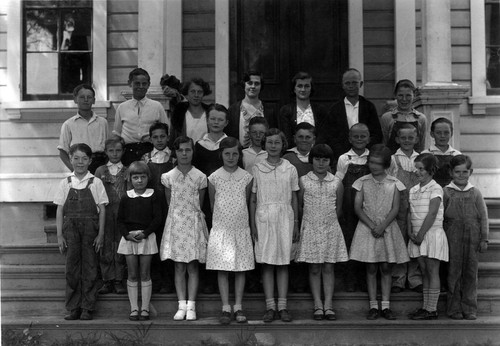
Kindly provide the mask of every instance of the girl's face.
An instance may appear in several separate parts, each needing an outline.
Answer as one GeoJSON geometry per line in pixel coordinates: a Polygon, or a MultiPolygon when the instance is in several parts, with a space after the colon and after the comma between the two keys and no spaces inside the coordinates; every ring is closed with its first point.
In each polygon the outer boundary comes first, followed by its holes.
{"type": "Polygon", "coordinates": [[[245,82],[245,95],[249,98],[258,98],[261,90],[261,80],[260,76],[255,76],[251,75],[249,81],[245,82]]]}
{"type": "Polygon", "coordinates": [[[310,98],[311,90],[311,78],[307,78],[305,79],[297,79],[295,83],[294,92],[296,96],[297,99],[302,100],[307,100],[310,98]]]}
{"type": "Polygon", "coordinates": [[[201,103],[204,96],[204,92],[202,87],[199,85],[192,83],[191,83],[188,89],[188,93],[186,97],[190,105],[195,106],[199,106],[201,103]]]}
{"type": "Polygon", "coordinates": [[[152,131],[151,136],[151,141],[154,147],[158,150],[164,150],[167,146],[168,140],[168,136],[164,129],[157,129],[152,131]]]}
{"type": "Polygon", "coordinates": [[[403,111],[409,111],[413,108],[412,107],[414,96],[412,89],[405,87],[401,87],[397,90],[396,94],[396,98],[398,106],[398,110],[403,111]]]}
{"type": "Polygon", "coordinates": [[[313,170],[316,174],[321,175],[322,175],[326,174],[330,165],[330,160],[329,158],[315,157],[313,159],[313,170]]]}
{"type": "Polygon", "coordinates": [[[265,149],[268,153],[268,156],[273,157],[280,157],[281,155],[282,150],[283,146],[283,142],[279,134],[276,135],[269,136],[266,138],[265,145],[265,149]]]}
{"type": "Polygon", "coordinates": [[[451,176],[454,183],[456,185],[460,188],[464,188],[467,186],[469,178],[470,177],[472,173],[472,169],[468,169],[466,164],[462,164],[462,165],[455,166],[451,171],[451,176]]]}
{"type": "Polygon", "coordinates": [[[116,164],[120,162],[123,154],[123,148],[121,144],[120,143],[116,143],[116,144],[107,147],[106,150],[106,154],[108,158],[111,163],[116,164]]]}
{"type": "Polygon", "coordinates": [[[370,136],[369,137],[369,132],[367,130],[360,128],[362,129],[351,129],[349,135],[349,141],[354,149],[358,150],[362,150],[365,149],[369,142],[370,136]]]}
{"type": "Polygon", "coordinates": [[[435,144],[438,148],[443,147],[447,147],[451,138],[452,134],[451,127],[446,123],[439,123],[435,125],[434,130],[430,133],[432,138],[434,138],[435,142],[435,144]]]}
{"type": "Polygon", "coordinates": [[[266,130],[266,126],[262,124],[255,124],[251,126],[249,130],[249,134],[252,144],[253,147],[257,147],[260,148],[262,139],[265,134],[266,130]]]}
{"type": "Polygon", "coordinates": [[[91,158],[85,153],[81,151],[77,150],[71,155],[70,160],[71,163],[74,170],[74,173],[78,175],[83,175],[87,173],[88,169],[89,166],[91,162],[91,158]]]}
{"type": "Polygon", "coordinates": [[[211,110],[208,115],[207,123],[209,130],[209,132],[214,133],[222,133],[225,127],[227,126],[228,122],[226,118],[226,113],[215,110],[211,110]]]}
{"type": "Polygon", "coordinates": [[[179,145],[179,149],[176,150],[176,154],[177,158],[179,164],[188,165],[190,165],[192,160],[193,154],[193,149],[191,145],[191,142],[185,142],[187,143],[182,143],[179,145]]]}
{"type": "Polygon", "coordinates": [[[432,176],[425,168],[423,163],[421,162],[416,162],[414,163],[416,170],[416,175],[420,185],[425,185],[432,180],[432,176]]]}
{"type": "Polygon", "coordinates": [[[143,173],[135,173],[137,174],[132,174],[130,178],[132,186],[136,192],[141,193],[145,191],[148,183],[148,178],[147,174],[143,173]]]}
{"type": "Polygon", "coordinates": [[[240,156],[238,148],[238,146],[235,146],[235,147],[223,149],[222,154],[223,164],[225,168],[232,169],[236,169],[238,164],[238,161],[240,156]]]}
{"type": "Polygon", "coordinates": [[[384,160],[382,157],[370,156],[368,160],[368,166],[373,176],[379,176],[385,174],[384,160]]]}

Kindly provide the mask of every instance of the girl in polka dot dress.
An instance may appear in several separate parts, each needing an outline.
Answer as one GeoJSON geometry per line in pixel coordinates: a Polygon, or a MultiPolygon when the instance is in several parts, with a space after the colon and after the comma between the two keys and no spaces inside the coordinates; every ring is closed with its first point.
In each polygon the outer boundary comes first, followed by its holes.
{"type": "Polygon", "coordinates": [[[229,324],[231,320],[231,308],[229,304],[229,282],[228,278],[229,272],[235,272],[235,304],[233,308],[235,321],[239,323],[246,323],[246,317],[242,309],[242,301],[246,271],[254,269],[254,256],[249,222],[248,203],[251,191],[252,175],[238,166],[242,156],[242,149],[237,138],[227,137],[221,141],[219,149],[223,162],[223,166],[209,176],[208,190],[213,214],[213,226],[210,233],[207,252],[207,270],[218,270],[218,282],[222,303],[222,312],[220,318],[221,324],[229,324]]]}

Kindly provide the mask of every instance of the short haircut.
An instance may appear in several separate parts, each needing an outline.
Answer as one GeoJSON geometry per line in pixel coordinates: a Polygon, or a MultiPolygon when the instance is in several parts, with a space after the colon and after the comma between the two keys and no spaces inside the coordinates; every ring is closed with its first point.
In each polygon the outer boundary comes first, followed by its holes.
{"type": "Polygon", "coordinates": [[[87,84],[80,84],[76,86],[73,91],[73,96],[76,98],[80,90],[84,89],[89,90],[92,92],[94,97],[95,97],[95,91],[91,85],[87,84]]]}
{"type": "Polygon", "coordinates": [[[92,149],[87,144],[83,143],[77,143],[72,145],[71,145],[69,149],[69,156],[72,156],[76,151],[80,151],[84,153],[90,158],[92,157],[92,149]]]}
{"type": "Polygon", "coordinates": [[[145,162],[141,161],[133,161],[128,168],[127,172],[128,174],[128,181],[131,182],[131,179],[132,175],[141,174],[146,174],[149,181],[151,178],[151,172],[148,166],[145,162]]]}
{"type": "Polygon", "coordinates": [[[266,132],[261,141],[261,147],[265,149],[265,146],[267,138],[271,136],[278,135],[279,135],[281,139],[283,144],[282,147],[281,155],[283,155],[286,151],[288,147],[288,143],[286,137],[282,131],[276,128],[271,128],[266,131],[266,132]]]}
{"type": "Polygon", "coordinates": [[[259,124],[264,125],[267,130],[269,127],[268,123],[265,117],[261,117],[257,116],[252,118],[251,118],[249,122],[249,128],[254,125],[259,124]]]}
{"type": "Polygon", "coordinates": [[[105,150],[109,149],[107,148],[113,146],[114,146],[121,143],[122,149],[125,147],[125,143],[123,139],[122,138],[117,136],[113,136],[105,141],[105,150]]]}
{"type": "Polygon", "coordinates": [[[461,154],[452,157],[449,164],[450,165],[450,169],[452,170],[457,166],[465,164],[467,169],[471,169],[472,167],[472,161],[470,157],[466,155],[461,154]]]}
{"type": "Polygon", "coordinates": [[[360,78],[361,81],[362,77],[361,73],[358,69],[354,68],[350,68],[348,69],[342,74],[342,78],[344,78],[345,75],[350,72],[354,72],[357,73],[360,78]]]}
{"type": "Polygon", "coordinates": [[[225,149],[237,147],[240,159],[241,159],[243,155],[242,150],[242,146],[239,141],[239,140],[233,137],[226,137],[220,142],[219,147],[220,156],[222,157],[223,150],[225,149]]]}
{"type": "Polygon", "coordinates": [[[229,119],[229,112],[227,108],[221,104],[215,103],[210,105],[206,112],[207,116],[207,120],[210,112],[214,110],[225,114],[226,121],[230,120],[229,119]]]}
{"type": "Polygon", "coordinates": [[[424,154],[420,154],[415,158],[414,162],[421,162],[423,165],[425,170],[432,176],[437,172],[438,168],[438,161],[436,157],[433,154],[429,153],[422,153],[424,154]]]}
{"type": "Polygon", "coordinates": [[[438,118],[431,123],[430,132],[432,132],[435,130],[435,126],[438,124],[442,123],[443,124],[448,124],[450,127],[452,134],[453,132],[453,125],[452,121],[446,118],[442,117],[438,118]]]}
{"type": "Polygon", "coordinates": [[[314,158],[326,158],[330,160],[330,163],[333,162],[333,155],[334,155],[333,151],[329,145],[325,144],[315,144],[309,153],[308,160],[308,162],[312,164],[314,158]]]}
{"type": "Polygon", "coordinates": [[[153,131],[163,129],[168,136],[169,130],[168,125],[165,123],[159,122],[157,121],[152,124],[149,129],[149,135],[152,136],[153,131]]]}
{"type": "Polygon", "coordinates": [[[142,75],[146,77],[150,83],[150,77],[149,73],[145,70],[141,68],[135,68],[129,73],[128,82],[129,83],[131,83],[132,82],[134,77],[142,75]]]}
{"type": "Polygon", "coordinates": [[[392,153],[390,149],[383,144],[375,144],[370,148],[368,158],[368,163],[370,159],[370,158],[375,157],[382,158],[383,162],[383,167],[387,169],[388,168],[390,167],[391,163],[391,159],[392,153]]]}
{"type": "Polygon", "coordinates": [[[402,79],[397,82],[395,87],[394,90],[394,95],[396,95],[399,89],[405,87],[403,88],[408,88],[412,90],[413,94],[415,92],[416,88],[413,82],[407,79],[402,79]]]}
{"type": "Polygon", "coordinates": [[[400,134],[400,131],[405,129],[414,130],[417,134],[418,137],[418,130],[412,123],[406,122],[402,122],[397,131],[397,136],[401,135],[400,134]]]}
{"type": "Polygon", "coordinates": [[[184,95],[188,95],[189,89],[192,84],[198,85],[202,88],[204,95],[205,96],[209,95],[213,92],[212,91],[210,87],[210,84],[199,77],[193,77],[195,78],[191,78],[188,82],[183,83],[180,92],[184,95]]]}
{"type": "Polygon", "coordinates": [[[261,88],[261,92],[264,88],[264,81],[263,76],[261,72],[256,70],[249,70],[243,74],[242,82],[242,86],[244,89],[246,82],[250,81],[251,78],[249,77],[253,76],[257,76],[260,78],[261,88]]]}
{"type": "Polygon", "coordinates": [[[301,72],[296,73],[292,79],[291,82],[291,96],[294,97],[295,97],[295,88],[297,80],[307,79],[311,79],[311,88],[310,95],[311,97],[314,93],[314,89],[315,91],[313,80],[311,75],[307,72],[299,71],[301,72]]]}
{"type": "Polygon", "coordinates": [[[363,123],[357,123],[353,125],[352,125],[350,129],[349,130],[349,135],[351,134],[353,130],[366,130],[370,135],[370,133],[369,129],[367,125],[363,123]]]}
{"type": "Polygon", "coordinates": [[[300,122],[302,123],[298,123],[295,127],[294,132],[295,135],[299,130],[304,130],[311,131],[315,137],[316,135],[316,127],[307,122],[300,122]]]}
{"type": "Polygon", "coordinates": [[[180,136],[176,138],[173,144],[173,148],[174,152],[180,148],[180,144],[187,143],[191,143],[191,146],[194,152],[194,142],[192,138],[185,136],[180,136]]]}

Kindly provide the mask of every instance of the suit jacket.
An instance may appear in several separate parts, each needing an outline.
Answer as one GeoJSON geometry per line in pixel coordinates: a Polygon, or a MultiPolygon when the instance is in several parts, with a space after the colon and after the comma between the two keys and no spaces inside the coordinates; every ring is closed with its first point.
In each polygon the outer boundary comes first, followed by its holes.
{"type": "MultiPolygon", "coordinates": [[[[224,131],[228,136],[233,137],[239,140],[240,120],[240,114],[241,100],[232,104],[229,108],[229,122],[224,131]]],[[[266,106],[263,102],[264,112],[264,116],[268,123],[270,128],[277,127],[277,122],[274,115],[274,111],[272,107],[266,106]]]]}
{"type": "MultiPolygon", "coordinates": [[[[350,150],[351,146],[349,142],[349,127],[343,97],[339,102],[335,103],[330,109],[326,118],[319,130],[318,143],[327,143],[333,150],[335,159],[350,150]]],[[[363,97],[359,95],[359,110],[358,115],[359,123],[363,123],[368,126],[370,133],[370,143],[368,147],[375,144],[382,143],[383,137],[378,115],[374,104],[363,97]]]]}
{"type": "MultiPolygon", "coordinates": [[[[293,147],[294,140],[293,138],[295,127],[297,124],[297,107],[296,101],[292,102],[281,107],[279,116],[280,124],[279,123],[280,128],[284,133],[286,137],[289,144],[289,147],[293,147]]],[[[326,110],[321,104],[311,103],[311,107],[313,114],[316,130],[317,134],[319,129],[326,116],[326,110]]]]}
{"type": "MultiPolygon", "coordinates": [[[[169,141],[169,147],[173,149],[173,144],[176,138],[180,136],[186,136],[185,117],[187,111],[189,107],[189,102],[181,102],[176,105],[172,114],[171,123],[171,127],[169,141]]],[[[201,104],[206,113],[210,105],[204,103],[201,104]]],[[[208,113],[207,116],[208,119],[208,113]]]]}

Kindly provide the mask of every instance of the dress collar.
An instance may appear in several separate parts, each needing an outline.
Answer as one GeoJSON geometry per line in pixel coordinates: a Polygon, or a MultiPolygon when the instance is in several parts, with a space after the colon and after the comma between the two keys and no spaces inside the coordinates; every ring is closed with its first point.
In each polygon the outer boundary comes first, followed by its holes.
{"type": "Polygon", "coordinates": [[[469,182],[468,183],[463,190],[461,189],[452,181],[446,187],[459,191],[464,192],[462,191],[467,191],[475,187],[469,182]]]}
{"type": "Polygon", "coordinates": [[[311,171],[307,173],[307,175],[311,180],[318,181],[325,181],[329,182],[334,180],[335,178],[335,177],[332,173],[328,172],[327,173],[325,177],[321,180],[319,178],[313,171],[311,171]]]}
{"type": "Polygon", "coordinates": [[[142,197],[144,198],[149,197],[153,195],[154,191],[154,190],[149,188],[141,195],[137,194],[134,189],[132,189],[127,191],[127,196],[130,198],[135,198],[142,197]]]}
{"type": "Polygon", "coordinates": [[[239,181],[240,180],[247,174],[247,172],[239,167],[233,172],[229,172],[222,167],[218,170],[220,170],[219,174],[222,179],[227,181],[232,179],[233,180],[239,181]]]}

